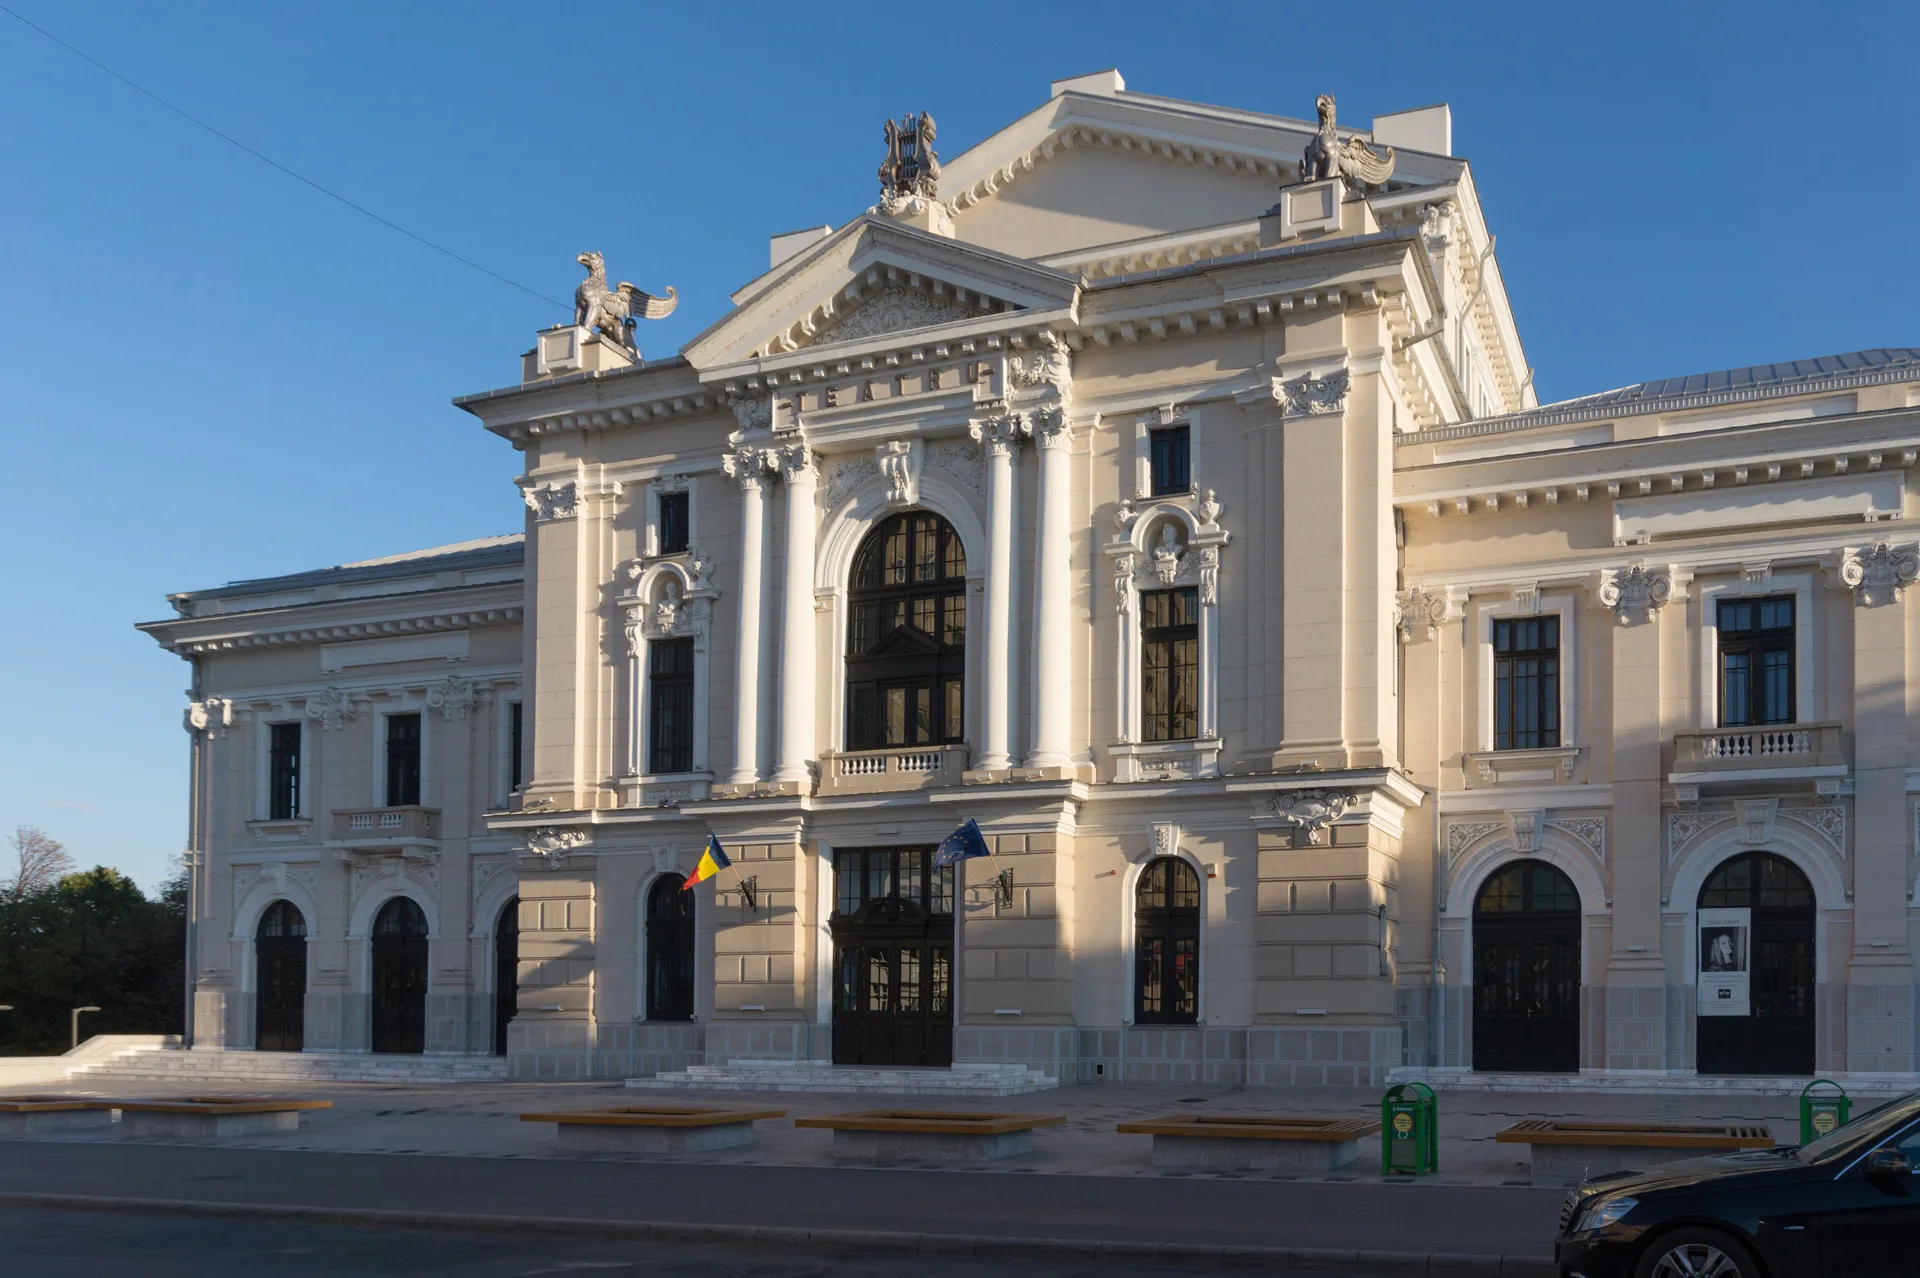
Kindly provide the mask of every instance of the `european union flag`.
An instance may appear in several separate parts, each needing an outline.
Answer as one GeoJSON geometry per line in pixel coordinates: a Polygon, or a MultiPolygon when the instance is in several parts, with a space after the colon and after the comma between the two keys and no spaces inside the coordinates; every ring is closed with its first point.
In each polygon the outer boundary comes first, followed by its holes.
{"type": "Polygon", "coordinates": [[[934,869],[952,865],[961,860],[979,857],[992,856],[976,820],[970,818],[940,844],[932,863],[934,869]]]}

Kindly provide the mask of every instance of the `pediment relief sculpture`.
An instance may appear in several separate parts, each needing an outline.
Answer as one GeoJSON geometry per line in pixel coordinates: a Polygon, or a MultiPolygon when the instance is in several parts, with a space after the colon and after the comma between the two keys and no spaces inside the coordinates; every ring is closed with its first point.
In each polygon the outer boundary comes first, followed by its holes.
{"type": "Polygon", "coordinates": [[[941,296],[897,282],[889,282],[844,318],[817,333],[808,346],[847,342],[980,318],[989,312],[964,303],[951,296],[941,296]]]}
{"type": "Polygon", "coordinates": [[[677,291],[670,285],[664,296],[656,297],[624,281],[609,289],[603,256],[597,250],[578,254],[576,261],[587,269],[588,275],[576,288],[574,325],[594,329],[624,348],[638,354],[633,332],[639,320],[663,319],[672,313],[677,305],[677,291]]]}

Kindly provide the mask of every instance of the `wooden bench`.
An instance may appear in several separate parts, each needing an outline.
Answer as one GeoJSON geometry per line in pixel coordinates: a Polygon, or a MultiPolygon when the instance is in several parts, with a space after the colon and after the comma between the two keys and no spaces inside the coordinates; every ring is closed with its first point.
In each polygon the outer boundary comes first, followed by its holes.
{"type": "Polygon", "coordinates": [[[83,1096],[31,1095],[26,1096],[0,1097],[0,1136],[29,1136],[48,1133],[107,1127],[112,1124],[113,1103],[83,1096]]]}
{"type": "Polygon", "coordinates": [[[1155,1167],[1261,1170],[1328,1171],[1357,1161],[1360,1140],[1380,1132],[1378,1120],[1343,1118],[1191,1113],[1117,1124],[1118,1133],[1152,1135],[1152,1160],[1155,1167]]]}
{"type": "Polygon", "coordinates": [[[575,1152],[659,1154],[699,1153],[754,1144],[753,1124],[756,1120],[785,1118],[786,1110],[727,1106],[662,1104],[520,1115],[521,1121],[557,1123],[556,1136],[560,1150],[575,1152]]]}
{"type": "Polygon", "coordinates": [[[235,1096],[193,1096],[189,1097],[101,1101],[95,1103],[120,1110],[123,1133],[129,1136],[197,1139],[251,1135],[298,1130],[303,1111],[331,1108],[331,1101],[235,1096]]]}
{"type": "Polygon", "coordinates": [[[1004,1113],[977,1113],[922,1110],[875,1110],[795,1119],[795,1127],[832,1130],[835,1158],[877,1161],[941,1161],[976,1162],[1031,1153],[1033,1128],[1064,1124],[1065,1116],[1004,1113]]]}
{"type": "Polygon", "coordinates": [[[1528,1144],[1534,1177],[1577,1181],[1613,1171],[1636,1170],[1658,1163],[1728,1151],[1772,1148],[1777,1144],[1765,1124],[1672,1124],[1586,1120],[1525,1120],[1497,1132],[1496,1142],[1528,1144]]]}

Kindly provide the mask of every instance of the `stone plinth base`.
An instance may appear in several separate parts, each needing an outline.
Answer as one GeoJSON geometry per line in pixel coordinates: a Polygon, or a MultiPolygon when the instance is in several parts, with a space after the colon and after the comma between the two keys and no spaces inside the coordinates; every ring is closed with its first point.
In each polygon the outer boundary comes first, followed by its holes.
{"type": "Polygon", "coordinates": [[[1155,1167],[1233,1170],[1329,1171],[1355,1162],[1359,1155],[1359,1142],[1354,1139],[1337,1140],[1253,1139],[1154,1135],[1152,1158],[1155,1167]]]}
{"type": "Polygon", "coordinates": [[[125,1109],[122,1116],[123,1134],[137,1138],[199,1139],[233,1137],[295,1131],[300,1127],[300,1113],[296,1111],[220,1114],[155,1113],[125,1109]]]}
{"type": "Polygon", "coordinates": [[[929,1161],[968,1162],[987,1161],[1030,1153],[1032,1149],[1032,1135],[1030,1129],[995,1134],[981,1133],[920,1133],[835,1130],[833,1134],[832,1151],[835,1158],[872,1161],[929,1161]]]}
{"type": "Polygon", "coordinates": [[[112,1114],[107,1110],[82,1110],[39,1112],[0,1113],[0,1138],[12,1138],[99,1128],[111,1126],[112,1114]]]}
{"type": "Polygon", "coordinates": [[[1711,1155],[1715,1151],[1692,1147],[1552,1145],[1530,1145],[1533,1177],[1537,1180],[1556,1182],[1576,1182],[1609,1172],[1642,1169],[1658,1164],[1711,1155]]]}
{"type": "Polygon", "coordinates": [[[687,1154],[750,1146],[754,1143],[753,1122],[748,1121],[687,1128],[652,1127],[633,1125],[597,1125],[582,1123],[562,1123],[558,1125],[557,1142],[559,1150],[570,1152],[612,1153],[644,1155],[687,1154]]]}

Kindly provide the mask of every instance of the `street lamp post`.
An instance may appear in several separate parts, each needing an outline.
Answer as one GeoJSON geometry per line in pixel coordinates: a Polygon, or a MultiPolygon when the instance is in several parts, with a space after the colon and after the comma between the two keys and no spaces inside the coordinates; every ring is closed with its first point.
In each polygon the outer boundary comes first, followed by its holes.
{"type": "Polygon", "coordinates": [[[71,1018],[71,1047],[77,1049],[79,1043],[79,1018],[84,1013],[96,1013],[101,1011],[101,1007],[89,1005],[72,1009],[71,1018]]]}

